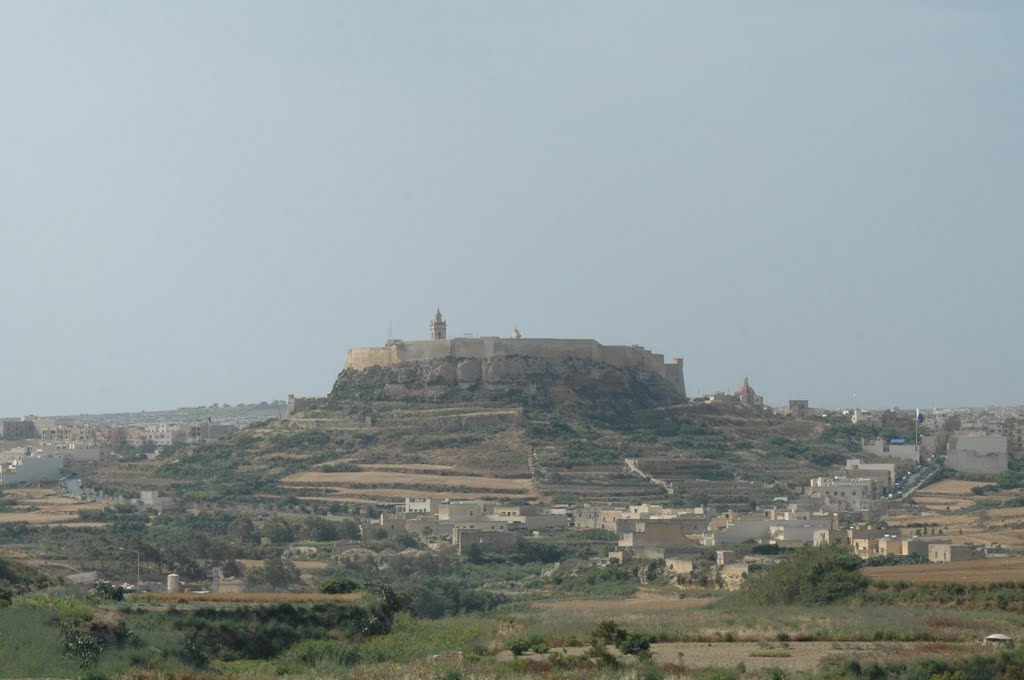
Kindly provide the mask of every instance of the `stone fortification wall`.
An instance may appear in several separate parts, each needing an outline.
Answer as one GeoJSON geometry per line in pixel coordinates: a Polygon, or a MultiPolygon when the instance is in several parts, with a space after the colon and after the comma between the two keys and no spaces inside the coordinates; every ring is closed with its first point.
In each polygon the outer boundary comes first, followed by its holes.
{"type": "Polygon", "coordinates": [[[287,403],[287,410],[286,414],[290,416],[298,412],[306,411],[322,407],[327,402],[326,397],[298,397],[289,393],[287,403]]]}
{"type": "Polygon", "coordinates": [[[531,356],[509,355],[484,358],[446,358],[403,362],[388,366],[373,365],[363,369],[347,367],[340,373],[328,398],[327,409],[346,409],[349,402],[410,402],[444,404],[475,402],[515,403],[585,411],[593,418],[617,422],[642,410],[678,404],[685,400],[677,386],[671,384],[657,372],[640,368],[625,368],[591,360],[560,357],[553,359],[531,356]]]}
{"type": "Polygon", "coordinates": [[[409,363],[443,359],[466,360],[487,360],[504,357],[524,357],[548,360],[584,360],[627,369],[641,369],[655,373],[666,380],[685,396],[682,359],[675,359],[673,363],[665,364],[664,355],[654,353],[640,346],[605,346],[591,339],[550,339],[534,338],[524,339],[486,337],[482,338],[457,338],[442,340],[395,342],[383,348],[355,348],[349,350],[345,368],[361,370],[376,366],[389,367],[409,363]]]}

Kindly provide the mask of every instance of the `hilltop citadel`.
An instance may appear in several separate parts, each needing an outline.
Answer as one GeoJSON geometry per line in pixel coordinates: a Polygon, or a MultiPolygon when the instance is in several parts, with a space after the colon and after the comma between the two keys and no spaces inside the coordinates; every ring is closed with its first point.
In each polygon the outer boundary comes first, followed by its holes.
{"type": "Polygon", "coordinates": [[[374,366],[389,367],[404,363],[442,359],[456,360],[459,382],[473,382],[480,376],[486,362],[505,357],[519,357],[552,360],[578,359],[623,368],[634,368],[654,372],[677,389],[681,398],[686,396],[682,358],[674,358],[671,363],[666,363],[664,355],[654,353],[638,345],[626,346],[606,346],[592,339],[524,338],[517,327],[508,338],[493,336],[469,338],[447,338],[447,324],[439,308],[430,323],[431,339],[418,341],[389,340],[384,347],[349,349],[345,368],[361,370],[374,366]]]}

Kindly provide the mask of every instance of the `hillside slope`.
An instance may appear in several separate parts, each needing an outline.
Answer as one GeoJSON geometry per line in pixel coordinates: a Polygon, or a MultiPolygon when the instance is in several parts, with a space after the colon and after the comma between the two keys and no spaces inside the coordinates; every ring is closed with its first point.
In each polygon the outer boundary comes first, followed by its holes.
{"type": "Polygon", "coordinates": [[[307,404],[287,419],[264,422],[225,440],[174,452],[156,462],[103,473],[99,479],[113,490],[146,479],[188,500],[307,504],[326,507],[336,503],[399,501],[406,497],[485,498],[504,501],[617,502],[670,501],[687,504],[710,502],[745,504],[780,494],[839,463],[857,447],[859,432],[842,425],[777,416],[764,409],[732,404],[688,404],[657,374],[576,360],[555,361],[505,356],[477,373],[449,359],[341,372],[329,397],[307,404]],[[641,474],[672,484],[672,496],[665,487],[641,474]],[[634,469],[627,468],[626,459],[637,459],[634,469]]]}

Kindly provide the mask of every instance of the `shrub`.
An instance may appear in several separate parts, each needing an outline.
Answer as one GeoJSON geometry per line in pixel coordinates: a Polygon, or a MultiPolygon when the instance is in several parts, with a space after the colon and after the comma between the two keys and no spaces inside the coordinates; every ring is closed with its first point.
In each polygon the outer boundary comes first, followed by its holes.
{"type": "Polygon", "coordinates": [[[619,662],[614,655],[608,652],[605,645],[595,638],[592,643],[586,654],[590,658],[594,660],[600,667],[614,668],[619,666],[619,662]]]}
{"type": "Polygon", "coordinates": [[[650,636],[640,633],[627,633],[622,640],[618,643],[618,648],[623,654],[630,655],[637,655],[649,650],[651,645],[651,640],[650,636]]]}
{"type": "Polygon", "coordinates": [[[440,674],[435,676],[434,680],[463,680],[463,676],[461,672],[457,669],[449,669],[444,672],[440,674]]]}
{"type": "Polygon", "coordinates": [[[125,593],[124,587],[104,582],[97,584],[94,588],[93,593],[98,599],[112,601],[123,601],[125,593]]]}
{"type": "Polygon", "coordinates": [[[532,651],[539,654],[544,654],[549,651],[549,647],[545,639],[539,635],[530,635],[532,636],[515,638],[509,640],[507,646],[510,652],[515,656],[519,656],[528,651],[532,651]]]}
{"type": "Polygon", "coordinates": [[[861,560],[837,546],[824,546],[818,547],[804,546],[763,574],[747,580],[743,587],[748,597],[759,604],[769,605],[790,604],[826,604],[838,601],[865,590],[868,582],[859,572],[861,560]]]}
{"type": "Polygon", "coordinates": [[[370,612],[352,604],[333,602],[321,602],[306,606],[297,606],[285,603],[262,606],[243,606],[230,608],[204,607],[182,611],[169,610],[166,614],[173,629],[180,632],[185,638],[193,638],[196,648],[209,657],[224,660],[253,659],[268,659],[281,653],[304,640],[324,639],[339,635],[351,636],[359,633],[368,634],[385,632],[390,625],[390,619],[382,621],[379,610],[370,612]],[[376,615],[376,621],[369,621],[376,615]]]}
{"type": "Polygon", "coordinates": [[[84,668],[95,664],[103,648],[103,639],[98,636],[83,630],[77,621],[65,619],[60,623],[60,638],[63,648],[64,656],[84,668]]]}
{"type": "Polygon", "coordinates": [[[870,558],[864,562],[865,566],[873,567],[878,566],[894,566],[912,564],[928,564],[928,557],[917,554],[911,554],[909,555],[881,555],[870,558]]]}
{"type": "Polygon", "coordinates": [[[319,592],[326,594],[342,594],[355,592],[360,589],[360,585],[352,579],[340,577],[327,580],[320,584],[319,588],[319,592]]]}
{"type": "Polygon", "coordinates": [[[357,664],[360,659],[359,648],[346,641],[332,640],[304,640],[291,647],[283,656],[284,661],[308,667],[328,665],[341,666],[351,666],[357,664]]]}
{"type": "Polygon", "coordinates": [[[520,656],[530,650],[530,642],[525,638],[514,638],[508,641],[507,646],[508,650],[515,656],[520,656]]]}
{"type": "Polygon", "coordinates": [[[603,644],[619,645],[627,636],[626,630],[618,625],[614,620],[604,620],[599,623],[592,634],[592,639],[603,644]]]}

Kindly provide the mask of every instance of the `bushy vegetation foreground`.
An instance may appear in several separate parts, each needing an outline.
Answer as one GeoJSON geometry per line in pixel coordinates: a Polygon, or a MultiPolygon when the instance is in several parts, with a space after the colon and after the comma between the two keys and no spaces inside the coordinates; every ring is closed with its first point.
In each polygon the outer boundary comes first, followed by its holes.
{"type": "Polygon", "coordinates": [[[982,635],[999,631],[1019,635],[1024,626],[1019,614],[982,599],[971,609],[872,602],[873,593],[882,593],[862,578],[846,553],[832,548],[805,548],[793,553],[777,567],[750,578],[741,592],[672,609],[636,611],[615,598],[540,608],[512,599],[477,613],[417,611],[415,598],[384,582],[336,574],[322,583],[327,592],[362,592],[360,601],[304,603],[193,603],[123,599],[118,587],[102,588],[92,593],[40,581],[35,571],[7,564],[5,573],[18,575],[18,583],[6,582],[10,597],[0,607],[0,677],[123,678],[305,677],[314,678],[669,678],[790,678],[794,680],[1012,680],[1024,678],[1024,650],[986,650],[976,644],[982,635]],[[830,646],[829,653],[802,667],[791,662],[804,645],[830,646]],[[744,645],[745,661],[722,664],[713,650],[744,645]]]}

